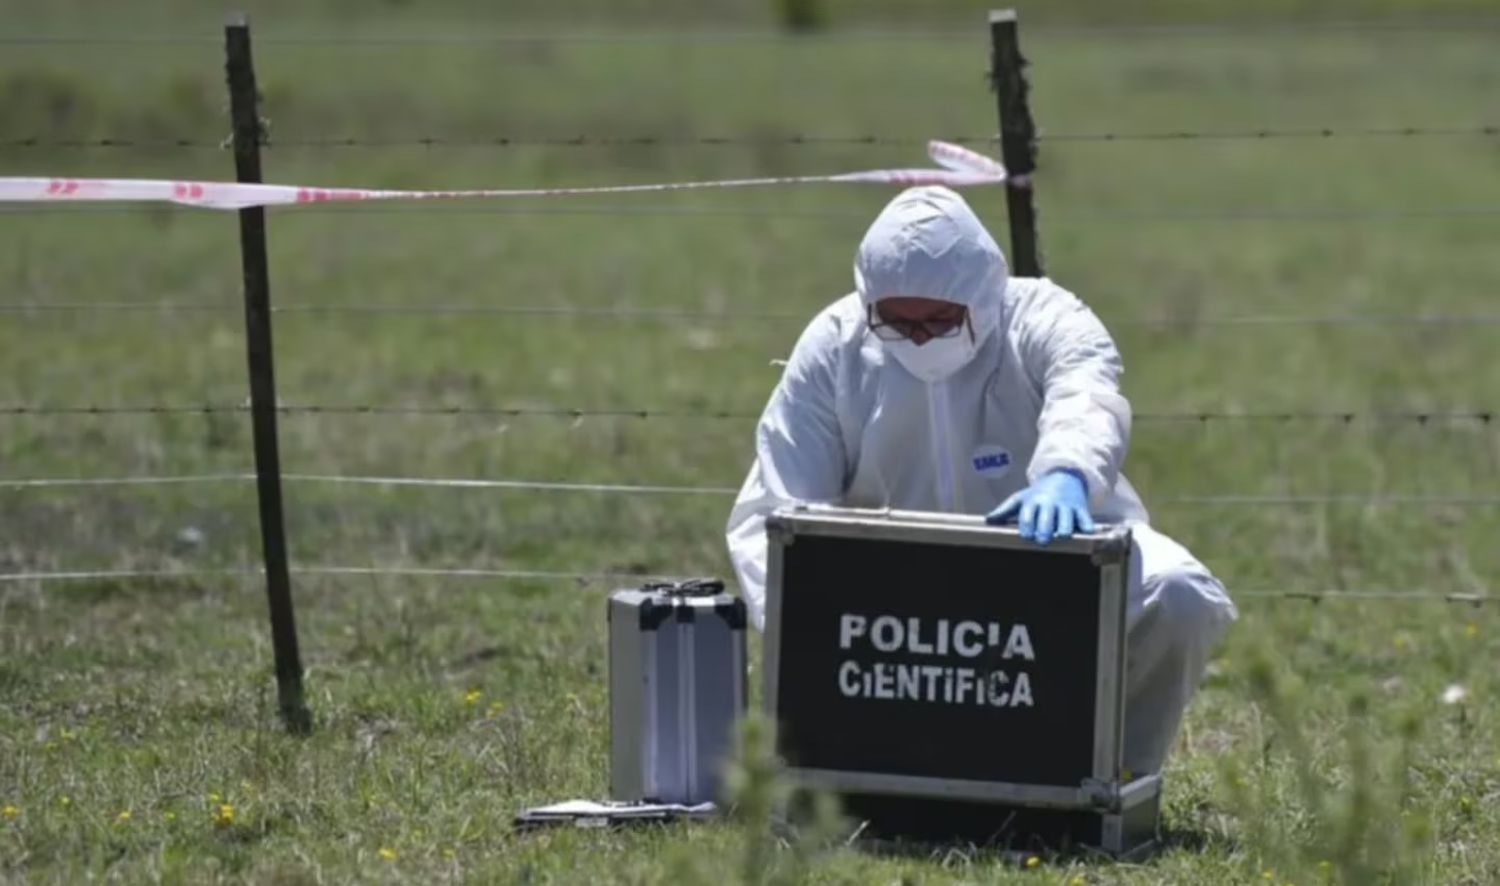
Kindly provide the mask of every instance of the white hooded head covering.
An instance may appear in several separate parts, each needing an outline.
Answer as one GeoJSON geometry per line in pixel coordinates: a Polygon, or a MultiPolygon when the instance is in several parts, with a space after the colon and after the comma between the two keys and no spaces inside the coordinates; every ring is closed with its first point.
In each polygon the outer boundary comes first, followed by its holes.
{"type": "Polygon", "coordinates": [[[1000,325],[1002,299],[1008,278],[1008,266],[1001,249],[965,201],[954,191],[941,185],[908,188],[891,201],[868,229],[858,249],[854,265],[856,289],[866,305],[894,296],[917,296],[954,302],[967,306],[977,338],[981,341],[1000,325]]]}

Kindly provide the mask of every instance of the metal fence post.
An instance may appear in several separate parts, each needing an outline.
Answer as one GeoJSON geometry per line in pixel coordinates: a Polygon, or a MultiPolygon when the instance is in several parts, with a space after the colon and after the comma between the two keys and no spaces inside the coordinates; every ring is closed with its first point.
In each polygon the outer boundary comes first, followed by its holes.
{"type": "MultiPolygon", "coordinates": [[[[239,210],[244,290],[247,355],[261,533],[280,713],[288,730],[299,735],[311,730],[311,716],[305,704],[287,554],[279,456],[265,216],[264,208],[256,207],[239,210]]],[[[225,28],[227,67],[237,182],[261,183],[260,149],[262,137],[247,15],[240,13],[231,16],[225,28]]]]}
{"type": "Polygon", "coordinates": [[[1036,277],[1044,274],[1040,251],[1032,179],[1036,164],[1036,131],[1028,103],[1028,85],[1023,71],[1026,62],[1019,49],[1017,13],[1011,9],[991,11],[989,19],[992,47],[991,83],[997,97],[1001,139],[1002,160],[1008,172],[1006,193],[1011,245],[1011,263],[1014,273],[1020,276],[1036,277]]]}

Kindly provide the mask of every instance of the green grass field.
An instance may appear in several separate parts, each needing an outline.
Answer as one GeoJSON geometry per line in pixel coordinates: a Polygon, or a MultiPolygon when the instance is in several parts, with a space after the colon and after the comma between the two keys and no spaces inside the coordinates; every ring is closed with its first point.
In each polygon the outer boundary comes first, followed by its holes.
{"type": "MultiPolygon", "coordinates": [[[[1499,566],[1495,424],[1473,420],[1169,421],[1179,412],[1492,412],[1498,405],[1500,139],[1461,136],[1042,143],[1038,185],[1048,271],[1098,310],[1120,342],[1137,419],[1127,470],[1162,529],[1190,546],[1238,595],[1242,616],[1219,651],[1166,774],[1169,850],[1141,866],[1043,859],[1029,867],[970,852],[892,858],[846,849],[770,848],[755,821],[622,833],[512,834],[510,816],[526,805],[608,792],[603,583],[300,574],[295,586],[315,734],[298,740],[279,731],[262,585],[250,577],[0,583],[0,881],[245,882],[934,882],[1135,883],[1500,883],[1498,607],[1443,603],[1442,594],[1486,594],[1499,566]],[[1185,496],[1479,496],[1478,502],[1208,505],[1185,496]],[[1423,591],[1433,599],[1304,601],[1257,591],[1423,591]],[[1371,323],[1267,322],[1364,317],[1371,323]]],[[[731,412],[730,418],[288,414],[281,421],[283,464],[288,472],[736,487],[750,462],[753,422],[804,319],[850,289],[853,248],[891,188],[816,186],[687,195],[274,211],[270,219],[279,394],[286,404],[731,412]],[[314,309],[437,306],[681,311],[677,316],[357,312],[314,309]]],[[[273,141],[656,135],[755,136],[753,145],[270,148],[264,162],[271,182],[402,187],[615,183],[923,165],[922,139],[995,131],[983,5],[872,6],[869,22],[941,25],[923,37],[720,41],[648,40],[315,44],[286,39],[301,33],[555,33],[578,23],[545,6],[503,23],[458,3],[437,12],[397,3],[373,18],[336,2],[257,6],[257,66],[273,141]],[[904,145],[783,145],[795,133],[888,136],[904,145]]],[[[0,206],[0,406],[236,405],[246,397],[235,217],[164,208],[32,209],[0,206]]],[[[1294,128],[1474,127],[1497,122],[1500,68],[1492,29],[1026,33],[1034,112],[1045,134],[1294,128]]],[[[294,564],[725,575],[726,497],[287,485],[294,564]]],[[[0,52],[0,139],[222,139],[227,131],[218,17],[186,3],[92,14],[86,3],[1,4],[9,34],[201,34],[203,42],[5,45],[0,52]]],[[[0,573],[255,566],[259,543],[253,487],[225,484],[0,490],[0,573]]],[[[251,470],[249,423],[241,414],[94,416],[0,414],[0,477],[194,476],[251,470]]],[[[231,157],[211,148],[88,149],[0,147],[0,174],[231,178],[231,157]]],[[[767,26],[760,5],[722,3],[718,15],[653,5],[650,26],[767,26]]],[[[1163,0],[1141,7],[1158,23],[1242,17],[1163,0]]],[[[1080,2],[1044,12],[1058,24],[1123,19],[1113,6],[1080,2]]],[[[1004,200],[998,188],[968,194],[1004,243],[1004,200]]],[[[590,31],[640,24],[597,3],[577,7],[590,31]]],[[[1387,4],[1379,12],[1476,14],[1484,4],[1387,4]]],[[[860,6],[833,4],[837,27],[861,26],[860,6]]],[[[1318,6],[1320,18],[1360,18],[1356,4],[1318,6]]],[[[1290,0],[1261,12],[1314,15],[1290,0]]]]}

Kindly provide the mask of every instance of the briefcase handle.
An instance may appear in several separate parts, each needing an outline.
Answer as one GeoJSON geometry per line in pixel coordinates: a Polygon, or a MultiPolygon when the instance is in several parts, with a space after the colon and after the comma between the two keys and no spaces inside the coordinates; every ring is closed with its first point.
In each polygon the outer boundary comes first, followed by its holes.
{"type": "Polygon", "coordinates": [[[694,578],[676,582],[650,582],[643,585],[640,590],[651,592],[658,592],[675,597],[709,597],[724,593],[725,587],[723,580],[712,578],[694,578]]]}

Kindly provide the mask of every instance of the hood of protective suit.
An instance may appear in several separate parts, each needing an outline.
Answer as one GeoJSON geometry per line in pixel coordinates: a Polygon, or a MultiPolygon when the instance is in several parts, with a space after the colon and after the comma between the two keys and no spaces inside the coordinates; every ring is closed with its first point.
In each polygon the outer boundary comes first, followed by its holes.
{"type": "Polygon", "coordinates": [[[858,249],[854,265],[856,288],[862,301],[867,305],[892,296],[918,296],[955,302],[967,306],[977,339],[981,342],[1000,326],[1003,295],[1010,274],[1002,251],[966,202],[955,191],[939,185],[909,188],[889,203],[868,229],[858,249]]]}

